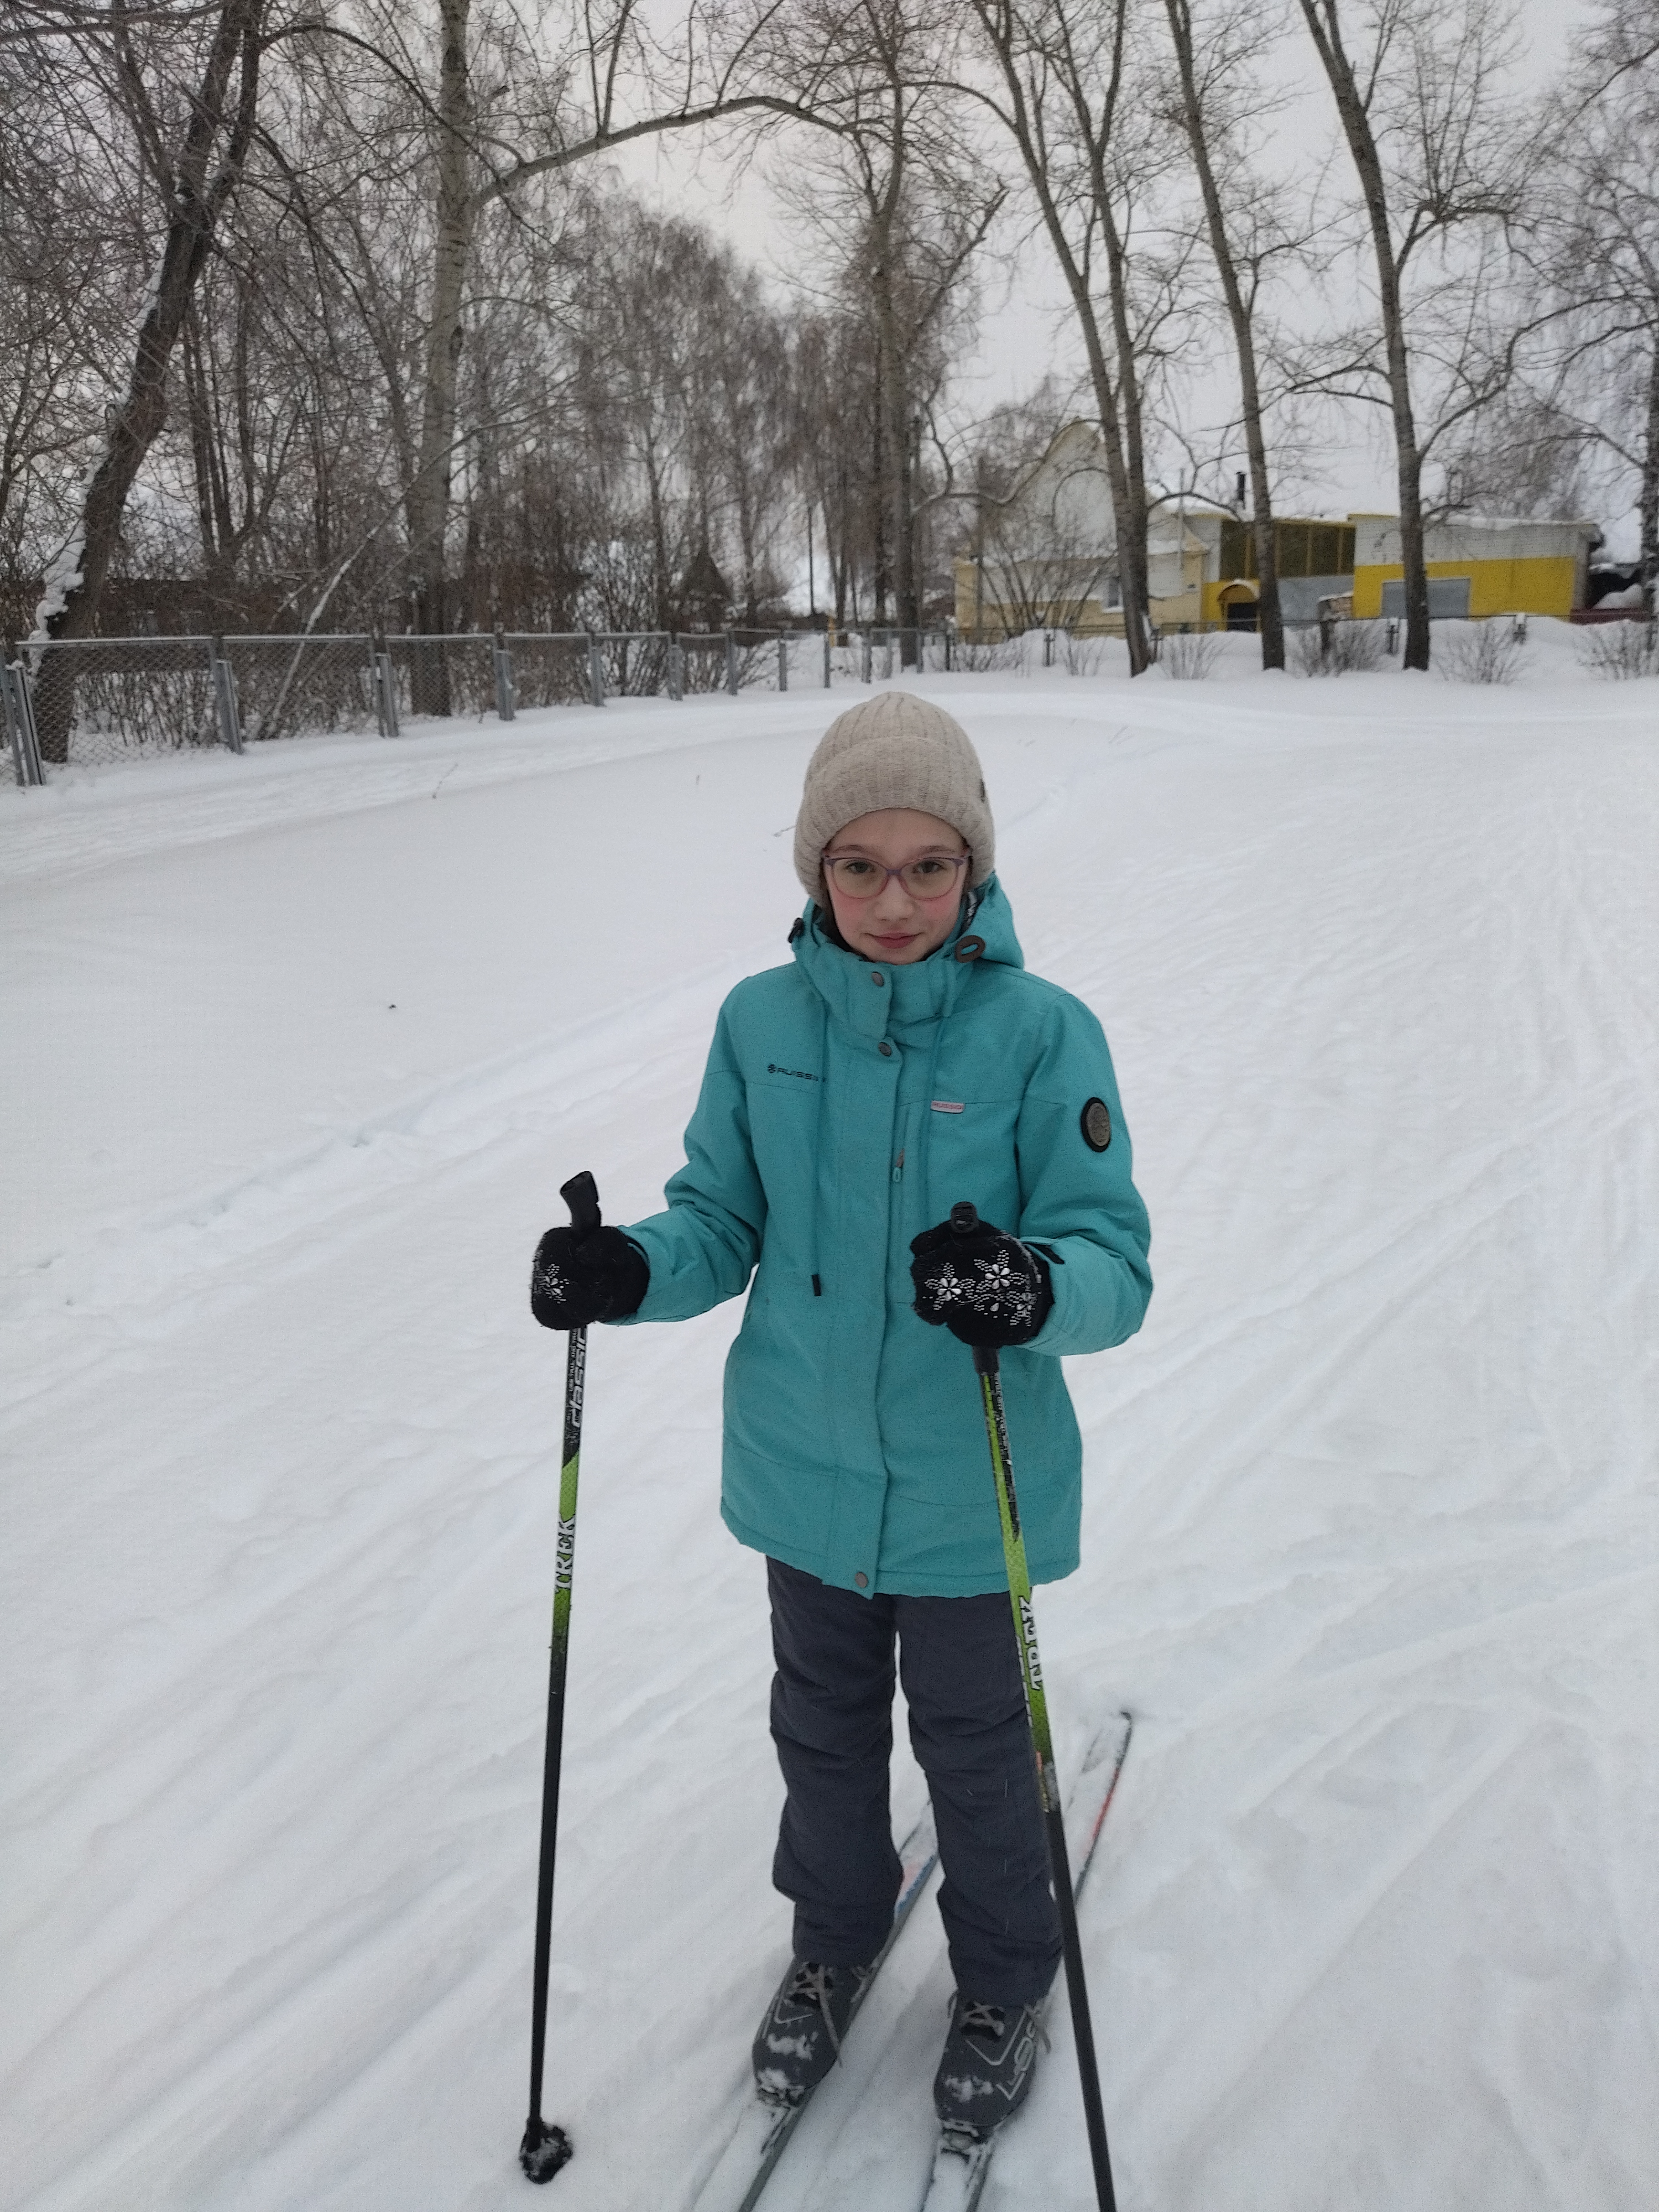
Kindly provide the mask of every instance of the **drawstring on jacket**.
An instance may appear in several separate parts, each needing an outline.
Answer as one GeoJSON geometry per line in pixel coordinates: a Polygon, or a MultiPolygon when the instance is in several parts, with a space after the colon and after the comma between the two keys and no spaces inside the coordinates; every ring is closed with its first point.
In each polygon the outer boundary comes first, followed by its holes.
{"type": "MultiPolygon", "coordinates": [[[[822,1022],[819,1055],[820,1074],[817,1092],[811,1155],[813,1180],[808,1240],[809,1275],[815,1299],[823,1296],[818,1258],[821,1200],[820,1183],[823,1103],[830,1060],[830,1012],[827,1003],[819,999],[822,1022]]],[[[826,925],[826,932],[836,944],[842,944],[826,910],[814,904],[814,921],[826,925]]],[[[792,951],[807,928],[804,917],[796,916],[787,939],[792,951]]]]}
{"type": "Polygon", "coordinates": [[[817,1086],[812,1151],[813,1186],[808,1252],[811,1285],[815,1299],[823,1296],[818,1260],[822,1200],[822,1145],[824,1093],[827,1089],[830,1042],[830,1016],[828,1003],[820,1000],[822,1020],[820,1051],[821,1079],[817,1086]]]}

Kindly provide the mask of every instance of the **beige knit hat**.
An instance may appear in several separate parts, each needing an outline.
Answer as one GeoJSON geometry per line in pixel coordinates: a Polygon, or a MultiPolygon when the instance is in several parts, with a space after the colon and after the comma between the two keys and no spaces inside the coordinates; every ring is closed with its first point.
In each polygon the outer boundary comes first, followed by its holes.
{"type": "Polygon", "coordinates": [[[886,690],[859,703],[832,721],[809,762],[794,836],[794,860],[799,878],[810,896],[822,897],[821,854],[840,830],[864,813],[890,807],[915,809],[946,821],[963,836],[973,855],[969,879],[976,887],[990,875],[994,865],[994,831],[981,765],[968,735],[950,714],[914,693],[886,690]]]}

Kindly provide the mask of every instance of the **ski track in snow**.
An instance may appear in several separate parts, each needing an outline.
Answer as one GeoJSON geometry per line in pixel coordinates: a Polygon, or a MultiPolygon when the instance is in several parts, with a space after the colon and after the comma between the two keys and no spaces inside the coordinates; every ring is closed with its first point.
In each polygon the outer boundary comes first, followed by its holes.
{"type": "MultiPolygon", "coordinates": [[[[287,747],[0,794],[13,1132],[6,1158],[8,1545],[0,2205],[24,2212],[472,2212],[517,2204],[562,1352],[525,1312],[529,1252],[568,1174],[591,1164],[611,1219],[651,1211],[674,1164],[719,999],[739,975],[781,959],[795,894],[787,834],[824,695],[798,693],[287,747]]],[[[1563,682],[1484,693],[1385,677],[1328,684],[931,681],[981,744],[1027,958],[1094,1005],[1112,1038],[1153,1224],[1157,1297],[1133,1345],[1069,1367],[1090,1455],[1083,1571],[1037,1604],[1063,1767],[1109,1705],[1135,1710],[1136,1740],[1081,1912],[1123,2212],[1650,2212],[1658,2200],[1655,1525],[1659,901],[1651,856],[1659,749],[1652,688],[1563,682]]],[[[738,1307],[677,1328],[596,1333],[591,1349],[555,1936],[549,2106],[579,2147],[554,2187],[567,2212],[681,2212],[711,2158],[788,1929],[768,1878],[775,1807],[762,1570],[717,1521],[720,1367],[738,1307]]],[[[935,1914],[923,1903],[767,2197],[775,2212],[910,2212],[932,2151],[927,2093],[950,1987],[935,1914]]],[[[998,2154],[985,2212],[1092,2203],[1064,2008],[1030,2107],[998,2154]]],[[[896,1820],[921,1802],[907,1753],[896,1765],[896,1820]]]]}

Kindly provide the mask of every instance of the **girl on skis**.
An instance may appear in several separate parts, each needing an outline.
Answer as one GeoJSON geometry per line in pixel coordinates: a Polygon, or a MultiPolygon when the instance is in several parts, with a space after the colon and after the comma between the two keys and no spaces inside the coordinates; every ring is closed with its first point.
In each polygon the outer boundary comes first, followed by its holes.
{"type": "Polygon", "coordinates": [[[738,984],[721,1009],[701,1094],[663,1212],[624,1231],[552,1229],[537,1250],[532,1305],[546,1327],[686,1319],[750,1289],[726,1372],[722,1516],[738,1539],[767,1557],[775,1665],[770,1722],[787,1790],[773,1879],[794,1907],[793,1959],[757,2033],[753,2063],[763,2098],[799,2102],[827,2071],[889,1930],[901,1881],[888,1807],[895,1673],[935,1809],[955,2001],[933,2092],[940,2118],[956,2130],[988,2132],[1024,2099],[1036,2051],[1036,2018],[1060,1952],[978,1391],[962,1343],[998,1346],[1034,1581],[1068,1576],[1079,1564],[1081,1447],[1060,1359],[1121,1343],[1139,1327],[1150,1293],[1147,1231],[1104,1035],[1084,1004],[1024,969],[1007,899],[994,873],[994,827],[976,753],[953,718],[913,694],[884,693],[832,722],[808,765],[793,851],[807,905],[791,932],[792,961],[738,984]],[[981,1218],[969,1244],[951,1234],[950,1207],[969,1199],[981,1218]]]}

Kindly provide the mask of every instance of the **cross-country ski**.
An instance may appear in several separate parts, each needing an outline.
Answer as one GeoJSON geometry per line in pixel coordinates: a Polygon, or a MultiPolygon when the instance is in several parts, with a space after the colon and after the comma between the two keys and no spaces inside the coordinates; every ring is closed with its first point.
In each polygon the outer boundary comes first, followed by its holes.
{"type": "MultiPolygon", "coordinates": [[[[791,2103],[763,2100],[752,2081],[738,2095],[736,2123],[707,2179],[696,2191],[694,2212],[752,2212],[785,2149],[811,2105],[811,2091],[791,2103]]],[[[878,1972],[927,1887],[937,1863],[937,1844],[931,1808],[908,1834],[899,1851],[903,1872],[890,1936],[873,1963],[878,1972]]],[[[873,1972],[853,2006],[851,2019],[855,2021],[875,1977],[873,1972]]]]}
{"type": "MultiPolygon", "coordinates": [[[[1126,1714],[1096,1737],[1084,1759],[1068,1808],[1073,1898],[1079,1897],[1095,1858],[1131,1740],[1133,1720],[1126,1714]]],[[[1003,2127],[1017,2124],[1011,2121],[980,2133],[948,2126],[943,2127],[920,2212],[975,2212],[985,2188],[1003,2127]]],[[[1039,2037],[1044,2033],[1043,2007],[1035,2025],[1039,2037]]]]}

